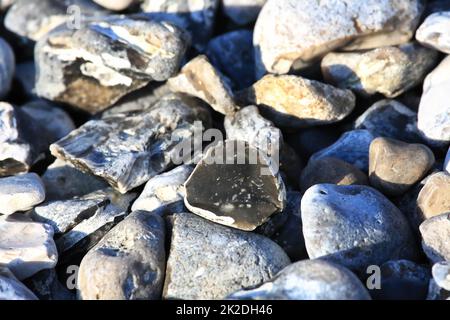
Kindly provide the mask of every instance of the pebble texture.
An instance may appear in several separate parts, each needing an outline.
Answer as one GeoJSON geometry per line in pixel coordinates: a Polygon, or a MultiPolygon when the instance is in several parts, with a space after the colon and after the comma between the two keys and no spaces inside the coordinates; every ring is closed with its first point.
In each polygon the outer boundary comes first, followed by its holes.
{"type": "Polygon", "coordinates": [[[450,238],[450,213],[446,213],[441,215],[436,216],[427,220],[420,225],[420,230],[422,237],[422,245],[423,249],[430,261],[434,263],[442,261],[450,261],[450,248],[449,244],[450,238]]]}
{"type": "Polygon", "coordinates": [[[437,12],[427,17],[420,27],[418,29],[416,33],[416,37],[417,41],[423,45],[440,51],[445,53],[450,54],[450,34],[449,30],[450,26],[450,11],[440,11],[442,12],[437,12]]]}

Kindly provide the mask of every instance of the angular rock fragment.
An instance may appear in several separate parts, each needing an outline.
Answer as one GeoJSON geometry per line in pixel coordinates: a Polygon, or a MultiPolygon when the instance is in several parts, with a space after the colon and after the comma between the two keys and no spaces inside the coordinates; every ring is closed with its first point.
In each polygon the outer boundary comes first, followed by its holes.
{"type": "Polygon", "coordinates": [[[235,24],[240,25],[245,25],[254,22],[257,18],[262,8],[267,0],[222,0],[222,4],[225,15],[231,19],[235,24]]]}
{"type": "Polygon", "coordinates": [[[367,52],[341,53],[331,53],[326,55],[323,59],[321,64],[322,72],[326,81],[331,83],[340,88],[350,89],[362,95],[372,95],[378,93],[390,98],[396,97],[419,84],[437,61],[438,55],[434,50],[431,50],[414,43],[409,43],[404,45],[378,48],[367,52]]]}
{"type": "Polygon", "coordinates": [[[450,175],[444,172],[438,172],[428,177],[423,188],[421,190],[417,198],[417,215],[421,222],[431,218],[450,211],[450,175]]]}
{"type": "Polygon", "coordinates": [[[2,38],[0,38],[0,98],[4,98],[10,91],[15,71],[15,58],[14,53],[12,49],[8,43],[2,38]]]}
{"type": "Polygon", "coordinates": [[[166,260],[165,245],[165,231],[164,220],[157,215],[142,211],[138,211],[133,213],[111,230],[106,235],[96,246],[89,251],[82,261],[78,275],[79,297],[84,300],[151,300],[160,299],[164,280],[166,260]]]}
{"type": "Polygon", "coordinates": [[[280,247],[265,237],[255,234],[229,228],[215,224],[194,215],[186,213],[174,215],[171,247],[167,267],[163,298],[168,299],[221,299],[238,290],[248,287],[259,285],[268,280],[290,263],[289,259],[280,247]]]}
{"type": "Polygon", "coordinates": [[[209,128],[211,122],[209,112],[196,99],[180,95],[169,95],[162,99],[148,111],[129,115],[119,114],[103,119],[90,121],[50,147],[52,154],[59,158],[72,163],[76,168],[103,178],[119,192],[124,193],[143,184],[153,177],[169,168],[178,150],[174,147],[191,138],[196,128],[195,122],[200,121],[205,128],[209,128]]]}
{"type": "Polygon", "coordinates": [[[186,191],[185,204],[190,211],[211,221],[243,230],[252,231],[267,221],[270,216],[284,209],[286,194],[284,183],[273,165],[264,153],[242,141],[228,140],[208,149],[208,150],[185,184],[186,191]]]}
{"type": "Polygon", "coordinates": [[[306,127],[333,123],[342,120],[352,112],[355,106],[355,95],[349,90],[342,90],[326,84],[313,80],[309,80],[298,76],[286,75],[281,76],[271,75],[267,75],[256,83],[243,94],[247,102],[265,107],[265,111],[276,124],[283,127],[306,127]]]}
{"type": "Polygon", "coordinates": [[[358,278],[350,271],[345,267],[325,261],[319,260],[304,260],[293,264],[285,268],[272,279],[259,287],[251,290],[243,290],[232,294],[229,298],[233,299],[252,300],[371,300],[370,296],[367,290],[358,278]]]}
{"type": "Polygon", "coordinates": [[[442,261],[440,262],[435,264],[432,268],[432,272],[433,278],[438,285],[442,288],[448,291],[450,291],[450,262],[448,261],[442,261]]]}
{"type": "Polygon", "coordinates": [[[75,300],[75,295],[70,292],[58,279],[55,269],[46,269],[41,271],[29,278],[25,280],[25,283],[38,298],[42,300],[75,300]]]}
{"type": "Polygon", "coordinates": [[[445,53],[450,54],[450,34],[449,30],[450,26],[450,11],[443,11],[441,12],[437,12],[429,15],[418,29],[416,33],[416,37],[417,41],[423,45],[440,51],[445,53]]]}
{"type": "Polygon", "coordinates": [[[121,11],[126,9],[132,5],[138,2],[137,0],[93,0],[94,2],[107,9],[115,11],[121,11]]]}
{"type": "Polygon", "coordinates": [[[420,232],[422,236],[422,246],[424,251],[431,262],[436,263],[442,261],[450,261],[450,247],[449,243],[450,239],[450,213],[446,213],[431,218],[427,220],[420,225],[420,232]]]}
{"type": "Polygon", "coordinates": [[[38,300],[36,296],[22,283],[14,276],[8,268],[4,267],[0,267],[0,300],[38,300]]]}

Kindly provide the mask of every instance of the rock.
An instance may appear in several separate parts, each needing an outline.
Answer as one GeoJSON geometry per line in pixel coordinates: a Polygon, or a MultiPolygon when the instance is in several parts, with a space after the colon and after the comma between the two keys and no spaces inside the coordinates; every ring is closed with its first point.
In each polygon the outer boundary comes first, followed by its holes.
{"type": "Polygon", "coordinates": [[[442,288],[436,283],[434,279],[431,279],[429,284],[427,300],[450,300],[450,291],[448,291],[442,288]]]}
{"type": "Polygon", "coordinates": [[[228,114],[232,114],[238,109],[234,101],[233,93],[223,77],[211,64],[206,56],[202,55],[192,60],[183,67],[179,75],[173,78],[169,79],[168,83],[172,91],[185,93],[200,98],[206,102],[216,111],[226,115],[228,114]]]}
{"type": "Polygon", "coordinates": [[[11,88],[12,83],[15,72],[15,58],[14,53],[10,45],[2,38],[0,38],[0,98],[4,98],[9,92],[11,88]]]}
{"type": "Polygon", "coordinates": [[[27,97],[33,98],[35,94],[35,83],[36,73],[34,61],[27,61],[29,62],[24,62],[16,64],[15,78],[21,86],[24,93],[27,97]]]}
{"type": "Polygon", "coordinates": [[[182,213],[174,215],[171,247],[166,272],[166,277],[163,296],[164,299],[223,299],[233,292],[247,287],[259,285],[264,282],[270,280],[273,276],[290,263],[289,259],[280,247],[267,238],[259,235],[229,228],[218,225],[191,214],[182,213]]]}
{"type": "Polygon", "coordinates": [[[355,121],[355,129],[366,129],[376,136],[380,136],[410,143],[419,143],[424,141],[417,127],[417,114],[413,111],[401,103],[395,100],[381,100],[374,104],[355,121]]]}
{"type": "Polygon", "coordinates": [[[355,0],[341,0],[329,2],[323,2],[311,0],[302,1],[282,0],[268,0],[258,18],[255,28],[254,45],[259,51],[256,55],[258,62],[258,74],[262,76],[266,72],[281,74],[288,73],[293,64],[300,62],[304,63],[312,60],[338,48],[349,50],[369,49],[406,43],[410,40],[418,24],[423,8],[421,1],[417,0],[402,2],[391,0],[378,1],[372,0],[363,2],[355,0]],[[377,12],[376,16],[372,12],[377,12]]]}
{"type": "Polygon", "coordinates": [[[433,144],[438,145],[450,143],[450,106],[448,103],[450,95],[447,89],[449,85],[450,81],[449,71],[450,67],[450,57],[447,57],[442,61],[440,65],[429,74],[425,80],[424,84],[423,93],[418,112],[418,127],[426,138],[433,144]]]}
{"type": "Polygon", "coordinates": [[[165,272],[165,229],[164,220],[159,216],[143,211],[138,211],[133,213],[111,230],[82,260],[78,275],[79,297],[84,300],[153,300],[161,298],[165,272]]]}
{"type": "Polygon", "coordinates": [[[25,279],[25,284],[37,295],[39,299],[44,300],[75,300],[75,295],[70,292],[63,284],[59,282],[55,269],[46,269],[39,272],[26,280],[25,279]]]}
{"type": "Polygon", "coordinates": [[[248,143],[241,141],[228,140],[208,149],[208,150],[185,184],[186,191],[185,204],[190,211],[204,218],[217,223],[243,230],[252,231],[264,223],[274,214],[283,210],[285,206],[286,194],[285,187],[279,173],[268,159],[264,153],[252,147],[248,143]]]}
{"type": "Polygon", "coordinates": [[[18,0],[1,0],[0,3],[0,10],[3,10],[1,11],[8,9],[13,3],[17,1],[18,0]]]}
{"type": "Polygon", "coordinates": [[[421,221],[422,222],[431,218],[450,211],[450,175],[443,172],[439,172],[428,177],[424,186],[421,190],[417,198],[417,214],[421,221]]]}
{"type": "Polygon", "coordinates": [[[199,0],[195,1],[175,0],[163,0],[159,1],[149,0],[144,0],[141,6],[142,9],[150,19],[160,21],[169,21],[186,30],[190,33],[194,47],[198,50],[202,50],[212,35],[214,30],[216,14],[219,4],[219,0],[199,0]]]}
{"type": "Polygon", "coordinates": [[[121,11],[126,9],[137,2],[136,0],[94,0],[94,2],[105,8],[109,10],[117,11],[121,11]]]}
{"type": "Polygon", "coordinates": [[[416,33],[416,37],[417,41],[423,45],[440,51],[445,53],[450,54],[450,34],[448,31],[450,27],[450,11],[445,11],[443,12],[437,12],[429,15],[418,29],[416,33]]]}
{"type": "Polygon", "coordinates": [[[147,182],[143,191],[137,200],[133,204],[132,211],[137,211],[141,210],[150,212],[164,206],[173,205],[182,212],[184,208],[184,206],[182,202],[185,196],[185,191],[184,184],[191,174],[193,170],[192,166],[182,165],[166,173],[154,177],[147,182]]]}
{"type": "Polygon", "coordinates": [[[364,52],[340,53],[329,53],[323,59],[321,65],[323,75],[326,81],[340,88],[349,89],[363,95],[371,95],[380,93],[390,98],[396,97],[419,84],[430,70],[437,62],[438,54],[434,51],[423,47],[414,43],[403,44],[405,45],[384,47],[364,52]]]}
{"type": "Polygon", "coordinates": [[[422,236],[422,246],[424,251],[431,262],[436,263],[445,260],[450,261],[450,247],[449,243],[450,235],[450,213],[445,213],[428,219],[420,225],[420,232],[422,236]]]}
{"type": "Polygon", "coordinates": [[[369,130],[353,130],[345,133],[332,145],[312,155],[309,161],[319,160],[325,158],[336,158],[344,161],[350,163],[364,172],[368,172],[369,160],[369,151],[370,145],[375,138],[375,137],[369,130]]]}
{"type": "Polygon", "coordinates": [[[187,47],[187,40],[184,32],[172,25],[165,22],[160,23],[139,17],[130,16],[122,18],[111,18],[97,22],[86,23],[81,29],[72,29],[62,26],[52,31],[37,43],[35,51],[35,58],[37,71],[36,90],[37,95],[53,101],[66,103],[92,114],[102,111],[111,106],[123,96],[144,86],[151,81],[165,81],[177,72],[187,47]]]}
{"type": "Polygon", "coordinates": [[[143,184],[153,177],[168,169],[171,164],[177,150],[176,146],[191,138],[196,128],[195,122],[200,120],[204,127],[209,128],[211,122],[209,113],[202,104],[193,98],[177,95],[169,95],[162,99],[147,112],[136,113],[128,116],[121,114],[98,120],[91,120],[61,140],[50,146],[51,153],[56,157],[72,163],[76,168],[103,178],[118,191],[124,193],[143,184]]]}
{"type": "Polygon", "coordinates": [[[22,283],[14,276],[8,268],[4,267],[0,267],[0,300],[38,300],[36,296],[22,283]]]}
{"type": "Polygon", "coordinates": [[[315,127],[304,129],[295,133],[285,133],[284,136],[288,144],[293,147],[296,152],[304,159],[309,159],[311,155],[319,151],[328,147],[337,141],[340,135],[339,131],[335,130],[331,127],[325,126],[315,127]]]}
{"type": "Polygon", "coordinates": [[[450,291],[450,262],[448,261],[442,261],[433,265],[432,270],[432,272],[433,278],[438,285],[442,288],[448,291],[450,291]]]}
{"type": "Polygon", "coordinates": [[[408,144],[401,141],[387,138],[377,138],[370,145],[369,177],[371,185],[388,196],[397,196],[403,194],[411,187],[422,179],[433,166],[435,162],[435,158],[433,153],[427,146],[420,144],[408,144]]]}
{"type": "Polygon", "coordinates": [[[285,268],[272,279],[256,289],[239,291],[230,296],[231,299],[254,300],[371,300],[370,296],[367,290],[356,276],[345,267],[325,261],[319,260],[304,260],[293,264],[285,268]]]}
{"type": "Polygon", "coordinates": [[[376,190],[366,186],[340,186],[323,184],[311,187],[304,195],[301,204],[301,210],[305,243],[308,254],[311,259],[322,258],[341,264],[355,271],[365,271],[368,265],[380,265],[388,260],[403,259],[414,259],[416,255],[416,245],[408,222],[401,212],[386,198],[376,190]]]}
{"type": "Polygon", "coordinates": [[[0,214],[9,215],[19,211],[26,211],[45,200],[45,188],[39,176],[33,172],[26,174],[3,178],[0,178],[0,214]]]}
{"type": "Polygon", "coordinates": [[[241,90],[250,87],[255,81],[253,38],[253,33],[249,30],[237,30],[223,34],[212,39],[208,44],[206,50],[206,55],[214,66],[227,77],[232,81],[232,88],[236,90],[241,90]]]}
{"type": "Polygon", "coordinates": [[[245,25],[255,22],[262,8],[267,0],[222,0],[223,11],[226,16],[232,20],[235,24],[240,25],[245,25]]]}
{"type": "Polygon", "coordinates": [[[310,80],[298,76],[288,75],[279,76],[273,75],[267,75],[256,83],[249,89],[245,93],[245,100],[250,103],[264,106],[271,119],[279,126],[288,127],[307,127],[333,123],[342,120],[352,112],[355,106],[355,95],[349,90],[343,90],[314,80],[310,80]]]}
{"type": "Polygon", "coordinates": [[[0,265],[4,265],[10,269],[18,279],[22,280],[42,270],[55,267],[58,260],[58,254],[53,237],[53,230],[51,226],[45,224],[26,221],[15,218],[8,218],[2,217],[0,221],[0,265]]]}

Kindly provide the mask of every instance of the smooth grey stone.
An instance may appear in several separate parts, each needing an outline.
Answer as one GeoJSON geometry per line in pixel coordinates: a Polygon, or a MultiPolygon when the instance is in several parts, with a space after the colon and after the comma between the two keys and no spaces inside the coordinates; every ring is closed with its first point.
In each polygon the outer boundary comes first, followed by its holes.
{"type": "Polygon", "coordinates": [[[0,266],[0,300],[38,300],[34,293],[28,289],[25,285],[18,280],[17,279],[8,268],[0,266]]]}
{"type": "Polygon", "coordinates": [[[289,258],[280,247],[270,240],[260,235],[233,229],[218,225],[191,214],[182,213],[173,215],[173,225],[171,247],[167,267],[163,299],[191,299],[195,300],[216,299],[223,299],[232,293],[243,288],[258,285],[269,280],[282,269],[290,264],[289,258]]]}
{"type": "Polygon", "coordinates": [[[450,27],[450,11],[444,11],[442,12],[437,12],[427,16],[425,20],[416,32],[416,38],[419,43],[426,47],[432,48],[447,54],[450,54],[450,33],[448,30],[450,27]]]}
{"type": "Polygon", "coordinates": [[[28,288],[41,300],[75,300],[75,295],[68,290],[58,279],[55,269],[47,269],[41,271],[29,278],[24,281],[28,288]]]}
{"type": "Polygon", "coordinates": [[[50,150],[54,156],[72,163],[76,168],[103,178],[119,192],[124,193],[147,182],[151,178],[170,168],[179,146],[184,141],[190,141],[196,127],[195,122],[200,120],[205,128],[209,128],[211,121],[209,112],[199,101],[193,98],[181,95],[169,95],[162,99],[148,111],[134,114],[128,116],[121,114],[98,120],[91,120],[56,143],[50,146],[50,150]]]}
{"type": "Polygon", "coordinates": [[[442,261],[450,261],[450,245],[448,244],[450,237],[450,213],[444,213],[446,214],[438,215],[426,220],[420,225],[420,232],[422,236],[422,247],[425,253],[431,262],[436,263],[442,261]]]}
{"type": "Polygon", "coordinates": [[[432,272],[433,278],[438,285],[442,288],[448,291],[450,291],[450,261],[441,261],[441,262],[434,264],[432,268],[432,272]]]}
{"type": "Polygon", "coordinates": [[[357,277],[351,271],[344,267],[330,262],[319,260],[303,260],[290,265],[277,274],[273,279],[257,288],[250,290],[243,290],[233,294],[228,298],[243,300],[371,300],[370,296],[367,290],[357,277]]]}
{"type": "Polygon", "coordinates": [[[222,0],[223,11],[226,16],[232,20],[235,24],[240,25],[245,25],[254,22],[257,18],[262,8],[267,0],[222,0]]]}
{"type": "Polygon", "coordinates": [[[12,83],[15,72],[15,58],[14,53],[10,45],[2,38],[0,38],[0,98],[4,98],[9,92],[11,88],[12,83]]]}
{"type": "Polygon", "coordinates": [[[104,238],[93,248],[87,254],[82,260],[78,275],[79,297],[84,300],[153,300],[161,298],[166,263],[165,240],[165,227],[164,220],[157,215],[142,211],[132,213],[123,221],[106,234],[104,238]]]}
{"type": "Polygon", "coordinates": [[[413,260],[417,257],[418,249],[408,222],[401,212],[386,198],[373,188],[366,186],[341,186],[326,184],[319,184],[308,189],[302,198],[301,207],[301,212],[306,249],[311,259],[320,257],[345,266],[356,271],[364,271],[368,265],[380,265],[388,260],[405,259],[413,260]]]}

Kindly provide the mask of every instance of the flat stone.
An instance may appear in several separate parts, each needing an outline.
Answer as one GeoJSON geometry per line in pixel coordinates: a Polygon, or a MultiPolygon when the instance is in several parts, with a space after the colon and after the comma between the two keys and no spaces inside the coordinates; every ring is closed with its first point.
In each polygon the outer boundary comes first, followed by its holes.
{"type": "Polygon", "coordinates": [[[8,268],[4,267],[0,267],[0,300],[38,300],[38,298],[22,283],[14,276],[8,268]]]}
{"type": "Polygon", "coordinates": [[[312,155],[309,161],[319,160],[325,158],[336,158],[344,161],[350,163],[364,172],[368,172],[369,162],[369,151],[370,145],[375,138],[375,137],[369,130],[353,130],[345,133],[332,145],[312,155]]]}
{"type": "Polygon", "coordinates": [[[292,264],[285,268],[272,279],[256,289],[248,290],[243,290],[232,294],[229,298],[233,299],[250,300],[371,300],[370,296],[367,290],[357,277],[351,271],[344,267],[330,262],[319,260],[304,260],[296,263],[292,264]]]}
{"type": "Polygon", "coordinates": [[[417,214],[422,222],[433,217],[450,211],[450,175],[443,172],[439,172],[428,177],[426,182],[419,194],[417,200],[417,214]]]}
{"type": "Polygon", "coordinates": [[[365,272],[368,265],[380,265],[388,260],[405,259],[414,259],[417,253],[415,240],[407,220],[399,210],[386,198],[373,188],[366,186],[339,186],[327,184],[312,186],[304,195],[301,204],[301,211],[306,248],[311,259],[322,258],[345,266],[353,270],[365,272]]]}
{"type": "Polygon", "coordinates": [[[26,174],[3,178],[0,178],[0,214],[9,215],[19,211],[25,211],[30,209],[34,206],[37,205],[45,200],[45,188],[39,176],[33,172],[26,174]]]}
{"type": "Polygon", "coordinates": [[[10,45],[2,38],[0,38],[0,98],[4,98],[9,92],[11,88],[12,83],[15,72],[15,58],[14,53],[10,45]]]}
{"type": "Polygon", "coordinates": [[[225,227],[213,223],[191,214],[181,213],[174,216],[170,254],[168,259],[163,297],[165,299],[201,299],[223,299],[235,291],[248,287],[259,285],[266,281],[270,280],[273,276],[290,263],[289,259],[280,247],[267,238],[259,235],[225,227]]]}
{"type": "Polygon", "coordinates": [[[37,297],[41,300],[75,300],[75,295],[68,290],[59,280],[55,269],[46,269],[37,273],[31,277],[25,280],[25,283],[37,297]]]}
{"type": "Polygon", "coordinates": [[[165,242],[165,229],[164,220],[157,215],[142,211],[138,211],[131,214],[108,233],[82,260],[78,275],[79,297],[84,300],[151,300],[160,299],[163,287],[166,263],[165,242]]]}
{"type": "Polygon", "coordinates": [[[177,150],[176,146],[184,140],[191,138],[196,127],[195,122],[200,120],[205,128],[209,128],[211,122],[209,112],[199,101],[189,97],[177,95],[169,95],[162,99],[148,111],[130,115],[121,114],[98,120],[91,120],[56,143],[50,146],[51,153],[56,157],[72,163],[76,168],[103,178],[119,192],[124,193],[147,182],[151,178],[167,170],[170,166],[177,150]]]}
{"type": "Polygon", "coordinates": [[[341,53],[329,53],[322,59],[321,66],[323,75],[326,81],[340,88],[350,89],[362,95],[371,95],[380,93],[389,98],[393,98],[398,96],[421,83],[426,75],[437,62],[438,54],[436,51],[425,48],[415,43],[409,43],[403,45],[378,48],[373,50],[363,52],[341,53]]]}
{"type": "Polygon", "coordinates": [[[262,8],[267,0],[222,0],[223,11],[226,16],[233,21],[236,25],[245,25],[255,22],[262,8]]]}
{"type": "Polygon", "coordinates": [[[258,62],[258,75],[263,75],[266,71],[271,73],[284,74],[288,73],[294,63],[302,62],[308,62],[338,48],[349,50],[369,49],[406,43],[411,39],[418,24],[423,8],[421,1],[416,0],[405,2],[390,0],[377,1],[371,0],[362,2],[357,0],[342,0],[327,2],[311,0],[302,1],[282,0],[268,0],[258,18],[255,28],[254,44],[260,52],[256,54],[258,62]],[[376,17],[372,12],[377,12],[376,17]]]}
{"type": "Polygon", "coordinates": [[[15,218],[8,218],[2,217],[0,221],[0,264],[4,265],[10,269],[19,280],[25,279],[42,270],[55,267],[58,260],[58,254],[53,237],[53,230],[51,226],[45,224],[19,220],[15,218]]]}
{"type": "Polygon", "coordinates": [[[450,262],[448,261],[442,261],[433,265],[432,270],[432,272],[433,278],[438,285],[442,288],[448,291],[450,291],[450,262]]]}
{"type": "Polygon", "coordinates": [[[337,122],[343,119],[351,113],[355,106],[355,95],[349,90],[343,90],[314,80],[310,80],[298,76],[288,75],[277,76],[275,75],[267,75],[256,83],[245,92],[245,98],[248,103],[260,105],[266,107],[266,112],[271,115],[269,118],[279,126],[288,127],[307,127],[333,123],[337,122]]]}
{"type": "Polygon", "coordinates": [[[420,26],[416,32],[416,37],[417,41],[423,45],[440,51],[445,53],[450,54],[450,32],[448,31],[450,27],[450,11],[445,11],[443,12],[437,12],[432,14],[428,16],[425,20],[420,26]]]}
{"type": "Polygon", "coordinates": [[[410,188],[424,177],[433,166],[435,162],[435,158],[433,153],[427,146],[420,144],[410,144],[397,140],[386,138],[377,138],[371,144],[370,148],[369,173],[369,177],[371,185],[388,196],[397,196],[403,194],[410,188]]]}
{"type": "Polygon", "coordinates": [[[116,11],[121,11],[126,9],[132,5],[138,2],[139,1],[133,0],[93,0],[94,2],[103,7],[109,10],[116,11]]]}
{"type": "Polygon", "coordinates": [[[207,57],[203,55],[200,55],[192,60],[183,67],[179,75],[173,78],[169,79],[168,83],[172,91],[185,93],[200,98],[210,105],[214,110],[223,114],[232,114],[238,109],[234,101],[234,97],[231,89],[221,73],[212,66],[207,57]]]}
{"type": "Polygon", "coordinates": [[[436,263],[442,261],[450,261],[450,213],[445,213],[428,219],[420,225],[420,230],[422,237],[422,246],[425,253],[431,262],[436,263]]]}
{"type": "Polygon", "coordinates": [[[264,223],[274,214],[283,210],[285,206],[286,193],[284,184],[280,176],[264,153],[252,147],[247,143],[242,141],[228,140],[208,149],[206,153],[185,184],[186,191],[185,204],[190,211],[204,218],[217,223],[243,230],[252,231],[264,223]]]}

